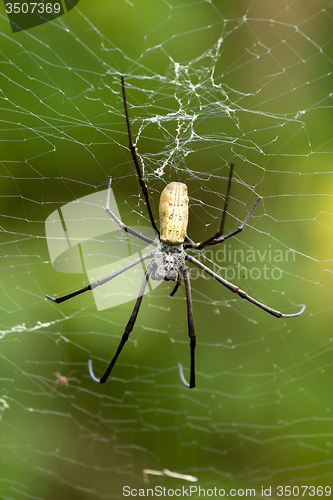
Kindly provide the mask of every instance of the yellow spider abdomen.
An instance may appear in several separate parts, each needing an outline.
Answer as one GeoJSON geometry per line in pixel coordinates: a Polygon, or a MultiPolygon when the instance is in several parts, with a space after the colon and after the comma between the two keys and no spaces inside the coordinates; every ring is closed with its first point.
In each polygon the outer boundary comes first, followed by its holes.
{"type": "Polygon", "coordinates": [[[186,235],[188,220],[188,201],[187,188],[186,184],[175,182],[170,182],[164,189],[161,194],[159,208],[160,230],[160,240],[167,245],[180,245],[184,242],[186,235]]]}

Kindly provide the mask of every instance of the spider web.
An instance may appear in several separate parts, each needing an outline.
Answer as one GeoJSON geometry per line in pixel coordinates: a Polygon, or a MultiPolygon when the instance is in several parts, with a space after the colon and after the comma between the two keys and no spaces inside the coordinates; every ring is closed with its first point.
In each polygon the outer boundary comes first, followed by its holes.
{"type": "MultiPolygon", "coordinates": [[[[1,13],[1,289],[0,498],[68,498],[93,499],[122,497],[124,485],[148,495],[147,488],[166,487],[165,497],[190,486],[189,475],[209,496],[213,489],[239,492],[252,489],[261,497],[263,488],[276,498],[279,486],[333,486],[332,339],[331,335],[332,301],[332,2],[254,0],[239,2],[160,0],[149,1],[83,2],[55,21],[13,34],[3,6],[1,13]],[[133,332],[106,385],[98,385],[88,373],[90,359],[96,376],[102,375],[115,351],[134,305],[134,284],[142,280],[142,265],[123,279],[125,299],[112,307],[97,307],[105,294],[121,295],[118,286],[96,299],[90,292],[58,305],[45,299],[45,293],[56,296],[71,292],[89,283],[86,257],[94,268],[122,260],[129,242],[118,232],[108,239],[104,230],[71,238],[66,231],[90,216],[79,212],[57,218],[64,235],[49,237],[46,224],[52,214],[62,214],[71,203],[93,196],[100,210],[91,217],[96,229],[105,220],[102,197],[112,176],[112,190],[121,219],[127,224],[149,230],[149,219],[128,146],[119,75],[124,74],[133,135],[149,187],[153,211],[157,219],[159,194],[170,180],[187,183],[190,201],[188,236],[198,242],[214,233],[220,224],[231,162],[235,164],[225,232],[233,231],[244,220],[259,194],[262,198],[243,232],[220,245],[192,255],[258,300],[285,313],[295,313],[305,303],[306,311],[298,318],[276,319],[240,298],[197,270],[190,269],[194,317],[197,335],[196,388],[191,391],[182,384],[178,364],[189,379],[189,346],[184,285],[172,299],[168,295],[173,285],[165,282],[147,291],[133,332]],[[75,246],[76,256],[58,252],[60,267],[53,268],[49,248],[64,244],[75,246]]],[[[309,496],[309,490],[295,490],[293,496],[309,496]]]]}

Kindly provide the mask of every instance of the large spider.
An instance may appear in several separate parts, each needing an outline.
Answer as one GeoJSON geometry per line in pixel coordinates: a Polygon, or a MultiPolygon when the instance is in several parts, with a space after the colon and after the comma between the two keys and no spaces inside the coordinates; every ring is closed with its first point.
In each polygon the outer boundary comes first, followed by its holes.
{"type": "Polygon", "coordinates": [[[150,276],[154,279],[161,279],[175,281],[176,283],[169,296],[174,296],[181,283],[181,274],[184,279],[187,303],[188,333],[190,340],[190,381],[187,385],[191,388],[195,387],[195,358],[196,336],[193,317],[190,282],[185,260],[197,266],[233,292],[278,318],[288,318],[300,315],[305,309],[304,304],[299,312],[292,314],[284,314],[261,303],[236,286],[221,277],[185,251],[190,248],[199,250],[208,245],[218,244],[242,231],[260,200],[259,196],[241,225],[226,235],[222,236],[227,210],[231,183],[233,172],[233,163],[231,163],[228,185],[220,227],[212,236],[198,243],[194,243],[186,234],[188,219],[188,200],[186,183],[172,182],[165,187],[161,194],[159,208],[160,230],[156,226],[152,211],[147,187],[132,138],[125,93],[124,78],[121,77],[122,90],[129,142],[129,146],[134,162],[143,194],[145,199],[151,224],[159,241],[153,241],[123,223],[110,209],[110,195],[111,179],[106,203],[106,211],[121,229],[154,246],[155,250],[147,253],[121,269],[69,294],[55,298],[46,295],[47,298],[55,302],[60,303],[103,284],[146,259],[152,259],[146,269],[134,308],[118,347],[108,367],[99,382],[105,384],[135,324],[146,286],[150,276]]]}

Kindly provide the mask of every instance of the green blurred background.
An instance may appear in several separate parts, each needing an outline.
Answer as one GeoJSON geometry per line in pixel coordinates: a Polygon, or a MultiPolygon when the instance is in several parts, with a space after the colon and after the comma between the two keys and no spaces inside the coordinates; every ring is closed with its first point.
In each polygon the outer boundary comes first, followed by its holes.
{"type": "MultiPolygon", "coordinates": [[[[280,485],[332,485],[333,441],[332,385],[333,361],[331,329],[332,311],[332,3],[322,1],[201,1],[193,2],[150,0],[104,2],[81,0],[76,8],[55,21],[13,35],[3,5],[1,9],[1,138],[1,256],[0,421],[1,442],[0,498],[87,499],[121,497],[123,485],[144,489],[143,469],[168,470],[196,476],[202,488],[275,488],[280,485]],[[54,211],[72,201],[106,188],[110,177],[123,221],[131,225],[149,225],[128,145],[119,76],[125,74],[131,123],[148,182],[155,216],[158,212],[159,193],[171,179],[188,183],[190,199],[189,237],[197,241],[215,232],[221,216],[231,160],[236,163],[226,230],[231,231],[243,221],[259,194],[262,198],[244,233],[225,242],[228,250],[295,251],[295,258],[275,263],[266,258],[265,265],[281,269],[281,279],[252,279],[245,271],[236,283],[260,301],[289,314],[307,304],[301,317],[278,320],[239,298],[212,280],[192,279],[193,310],[197,334],[197,387],[190,391],[181,384],[177,367],[180,362],[188,379],[189,348],[184,287],[170,300],[171,283],[164,283],[144,297],[137,324],[106,386],[97,385],[89,376],[87,362],[92,359],[96,375],[101,375],[115,350],[135,302],[98,312],[90,292],[58,306],[43,297],[70,292],[88,282],[85,275],[60,273],[52,269],[45,236],[45,220],[54,211]],[[68,387],[57,384],[56,372],[65,376],[74,371],[68,387]]],[[[181,479],[150,476],[149,486],[161,485],[173,489],[190,484],[181,479]]],[[[235,261],[221,262],[217,253],[208,251],[204,262],[223,274],[225,265],[234,269],[235,261]]],[[[248,272],[262,262],[244,263],[248,272]]]]}

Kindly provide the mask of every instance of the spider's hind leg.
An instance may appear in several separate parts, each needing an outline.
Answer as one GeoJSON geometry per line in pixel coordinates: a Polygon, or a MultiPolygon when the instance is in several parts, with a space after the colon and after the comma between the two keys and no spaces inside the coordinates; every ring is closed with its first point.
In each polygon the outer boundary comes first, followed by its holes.
{"type": "Polygon", "coordinates": [[[196,334],[194,324],[192,305],[191,292],[190,281],[187,268],[184,263],[180,269],[184,279],[186,294],[187,307],[188,327],[188,335],[190,339],[190,380],[189,387],[194,388],[196,384],[195,381],[195,358],[196,338],[196,334]]]}
{"type": "Polygon", "coordinates": [[[134,327],[140,307],[145,290],[147,284],[150,276],[153,270],[155,265],[153,261],[151,261],[146,270],[140,287],[139,294],[137,299],[132,313],[126,327],[115,354],[101,379],[100,378],[100,383],[105,383],[107,380],[124,346],[128,339],[130,334],[134,327]]]}

